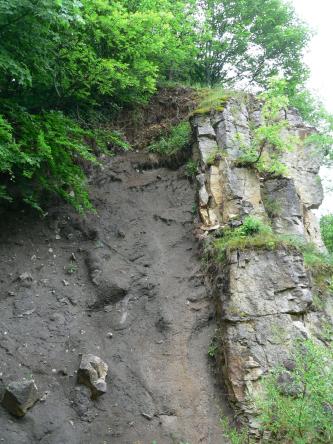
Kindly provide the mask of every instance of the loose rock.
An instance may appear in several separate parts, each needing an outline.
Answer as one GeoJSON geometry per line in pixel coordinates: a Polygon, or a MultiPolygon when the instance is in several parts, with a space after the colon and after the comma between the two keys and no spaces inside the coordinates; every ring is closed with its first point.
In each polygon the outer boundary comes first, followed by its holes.
{"type": "Polygon", "coordinates": [[[38,390],[34,380],[27,380],[23,379],[23,380],[13,382],[9,384],[6,388],[3,400],[2,401],[3,406],[12,414],[18,417],[22,417],[26,414],[27,410],[31,408],[39,399],[38,390]]]}
{"type": "Polygon", "coordinates": [[[85,385],[91,389],[91,396],[93,400],[100,396],[107,392],[107,385],[105,379],[107,375],[108,371],[108,365],[100,358],[94,355],[87,354],[82,356],[80,366],[78,372],[78,382],[85,385]]]}

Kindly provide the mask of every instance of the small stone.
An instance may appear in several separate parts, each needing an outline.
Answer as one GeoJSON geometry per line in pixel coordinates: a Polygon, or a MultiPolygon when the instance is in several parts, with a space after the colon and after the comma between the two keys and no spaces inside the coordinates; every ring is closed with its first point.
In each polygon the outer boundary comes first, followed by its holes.
{"type": "Polygon", "coordinates": [[[32,282],[33,280],[33,278],[31,274],[27,272],[25,272],[21,274],[18,279],[19,280],[23,282],[32,282]]]}
{"type": "Polygon", "coordinates": [[[296,362],[292,359],[287,359],[283,361],[283,364],[286,369],[287,370],[291,371],[291,372],[295,370],[296,366],[296,362]]]}
{"type": "Polygon", "coordinates": [[[47,390],[42,396],[40,399],[40,402],[45,402],[48,396],[49,396],[49,392],[47,390]]]}
{"type": "Polygon", "coordinates": [[[141,415],[145,418],[150,421],[153,419],[153,416],[143,412],[141,412],[141,415]]]}
{"type": "Polygon", "coordinates": [[[2,405],[14,416],[21,417],[25,415],[28,409],[32,407],[39,399],[38,390],[34,381],[35,380],[27,380],[23,379],[23,380],[13,382],[9,384],[6,388],[4,396],[2,401],[2,405]]]}
{"type": "Polygon", "coordinates": [[[87,355],[82,355],[80,366],[78,372],[78,382],[87,386],[91,391],[91,396],[93,400],[100,396],[107,392],[107,385],[105,379],[107,375],[108,370],[108,366],[100,357],[89,354],[85,354],[87,355]]]}
{"type": "Polygon", "coordinates": [[[107,337],[111,339],[113,337],[113,333],[112,332],[108,332],[107,335],[107,337]]]}
{"type": "Polygon", "coordinates": [[[71,255],[71,259],[72,261],[76,261],[77,260],[76,257],[75,253],[72,253],[71,255]]]}
{"type": "Polygon", "coordinates": [[[60,240],[61,238],[61,237],[58,233],[55,237],[56,240],[60,240]]]}
{"type": "Polygon", "coordinates": [[[63,285],[68,286],[70,285],[69,282],[64,279],[65,280],[62,280],[63,285]]]}
{"type": "Polygon", "coordinates": [[[286,396],[290,396],[297,397],[302,392],[302,388],[300,384],[296,383],[294,379],[290,373],[286,371],[287,372],[283,372],[278,376],[277,381],[277,385],[280,392],[282,394],[286,396]]]}

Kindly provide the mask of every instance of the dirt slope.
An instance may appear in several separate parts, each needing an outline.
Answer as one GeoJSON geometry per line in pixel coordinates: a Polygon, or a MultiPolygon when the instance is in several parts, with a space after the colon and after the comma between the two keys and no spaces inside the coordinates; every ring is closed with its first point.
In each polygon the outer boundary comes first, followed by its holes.
{"type": "Polygon", "coordinates": [[[215,329],[213,304],[207,295],[196,254],[196,243],[192,235],[194,190],[182,172],[164,169],[141,170],[141,155],[132,154],[122,158],[118,157],[92,178],[93,196],[99,215],[81,220],[65,207],[58,207],[43,220],[22,212],[3,215],[1,224],[0,255],[1,259],[0,324],[0,371],[2,383],[33,375],[44,401],[39,403],[22,419],[15,419],[0,406],[0,442],[8,444],[38,443],[49,444],[81,444],[96,443],[143,444],[191,443],[218,444],[223,442],[218,424],[221,413],[222,402],[207,355],[207,350],[215,329]],[[75,382],[81,352],[98,355],[109,364],[108,392],[97,401],[90,400],[88,390],[75,382]]]}

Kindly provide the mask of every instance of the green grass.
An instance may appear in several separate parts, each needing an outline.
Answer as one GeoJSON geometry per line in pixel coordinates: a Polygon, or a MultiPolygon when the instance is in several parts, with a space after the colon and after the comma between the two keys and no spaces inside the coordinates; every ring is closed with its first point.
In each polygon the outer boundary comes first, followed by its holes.
{"type": "Polygon", "coordinates": [[[192,116],[209,114],[212,111],[216,111],[220,112],[223,111],[226,104],[230,98],[237,99],[246,99],[247,95],[245,92],[226,89],[220,86],[212,88],[197,88],[199,100],[198,107],[192,112],[192,116]]]}
{"type": "Polygon", "coordinates": [[[189,146],[191,135],[191,128],[189,122],[185,121],[173,127],[167,135],[162,137],[150,145],[147,149],[151,152],[163,155],[172,155],[185,149],[189,146]]]}
{"type": "Polygon", "coordinates": [[[300,249],[301,243],[298,239],[288,236],[284,236],[273,233],[271,227],[255,217],[250,216],[244,219],[243,224],[239,227],[234,229],[230,228],[225,228],[217,235],[221,236],[213,242],[214,257],[220,262],[224,262],[228,253],[235,250],[241,250],[239,251],[258,249],[275,250],[279,248],[300,249]]]}
{"type": "Polygon", "coordinates": [[[229,95],[226,90],[220,87],[210,89],[212,88],[203,88],[199,90],[199,103],[197,108],[193,111],[192,115],[204,115],[209,113],[213,110],[219,111],[223,111],[224,107],[230,96],[230,92],[229,95]]]}

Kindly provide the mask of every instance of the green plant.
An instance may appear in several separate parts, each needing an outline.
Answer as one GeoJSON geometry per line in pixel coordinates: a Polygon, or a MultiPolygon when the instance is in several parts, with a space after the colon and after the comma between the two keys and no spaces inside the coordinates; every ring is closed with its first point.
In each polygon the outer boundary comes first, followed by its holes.
{"type": "Polygon", "coordinates": [[[216,354],[218,350],[218,346],[217,339],[214,337],[211,342],[208,348],[208,352],[207,352],[209,357],[211,358],[215,358],[216,354]]]}
{"type": "Polygon", "coordinates": [[[232,425],[230,421],[226,418],[221,418],[220,421],[220,425],[222,429],[223,437],[227,438],[229,440],[230,444],[249,444],[253,441],[249,438],[247,430],[245,428],[241,429],[238,429],[232,425]]]}
{"type": "Polygon", "coordinates": [[[324,243],[327,249],[330,253],[333,253],[333,216],[331,213],[330,215],[326,215],[321,217],[320,221],[320,225],[321,235],[324,243]]]}
{"type": "Polygon", "coordinates": [[[271,227],[265,224],[262,221],[250,216],[245,218],[241,226],[237,228],[225,228],[221,230],[213,244],[214,252],[218,260],[223,261],[225,258],[226,251],[231,251],[237,249],[241,250],[249,248],[256,248],[267,247],[272,248],[276,243],[276,237],[272,232],[271,227]],[[273,243],[274,241],[274,245],[270,245],[273,243]]]}
{"type": "Polygon", "coordinates": [[[93,128],[91,132],[92,133],[92,137],[100,150],[101,151],[109,155],[114,151],[129,151],[131,148],[130,144],[125,140],[124,136],[120,132],[106,128],[100,127],[102,128],[93,128]]]}
{"type": "Polygon", "coordinates": [[[92,209],[88,194],[85,175],[79,162],[97,163],[96,159],[83,139],[90,134],[81,128],[76,122],[59,112],[49,112],[33,115],[20,108],[9,108],[7,117],[0,116],[0,170],[4,184],[1,188],[1,197],[8,200],[12,200],[14,195],[19,197],[25,202],[40,210],[40,201],[44,193],[56,194],[73,205],[79,211],[92,209]]]}
{"type": "Polygon", "coordinates": [[[202,37],[200,43],[199,63],[196,69],[196,78],[210,85],[214,85],[220,83],[232,85],[236,82],[247,81],[251,84],[263,85],[271,75],[277,72],[284,73],[292,85],[302,82],[308,73],[303,63],[303,49],[308,43],[310,36],[310,31],[297,17],[291,4],[276,0],[261,0],[241,1],[219,0],[204,0],[200,2],[201,9],[200,13],[204,16],[202,37]]]}
{"type": "Polygon", "coordinates": [[[76,273],[78,268],[76,264],[72,262],[65,268],[65,269],[67,273],[68,274],[72,274],[76,273]]]}
{"type": "Polygon", "coordinates": [[[295,136],[289,135],[283,135],[283,130],[288,128],[288,120],[281,117],[281,111],[287,109],[289,104],[289,100],[285,92],[287,84],[284,80],[274,77],[270,81],[269,88],[263,93],[258,96],[264,102],[261,109],[262,123],[257,127],[252,130],[253,141],[248,145],[243,143],[239,143],[242,153],[237,162],[238,165],[253,166],[260,172],[278,176],[285,174],[287,170],[285,165],[281,162],[280,157],[283,152],[288,151],[292,151],[296,145],[300,143],[300,139],[295,136]]]}
{"type": "Polygon", "coordinates": [[[215,164],[218,161],[224,158],[225,158],[225,154],[221,149],[217,148],[216,149],[212,151],[209,155],[206,160],[206,164],[209,166],[211,166],[215,164]]]}
{"type": "Polygon", "coordinates": [[[187,177],[191,178],[195,177],[198,171],[198,162],[193,160],[194,159],[190,159],[186,164],[185,169],[185,173],[187,177]]]}
{"type": "Polygon", "coordinates": [[[189,122],[182,122],[171,129],[168,135],[161,138],[149,146],[148,149],[149,151],[163,155],[172,155],[185,149],[189,146],[191,134],[191,128],[189,122]]]}
{"type": "Polygon", "coordinates": [[[276,367],[263,381],[263,396],[255,400],[260,410],[259,418],[262,429],[271,432],[270,442],[284,443],[291,442],[296,444],[317,443],[331,443],[333,439],[333,424],[332,420],[333,410],[333,347],[316,344],[311,339],[297,343],[293,354],[294,370],[288,371],[282,367],[276,367]],[[288,381],[287,385],[282,381],[288,381]]]}
{"type": "Polygon", "coordinates": [[[279,216],[281,213],[281,203],[274,199],[267,197],[266,197],[263,199],[263,203],[269,217],[273,218],[279,216]]]}
{"type": "Polygon", "coordinates": [[[199,103],[196,109],[192,113],[192,115],[203,115],[208,114],[212,111],[223,111],[224,107],[230,96],[224,88],[220,87],[213,88],[199,88],[198,92],[199,94],[199,103]]]}

